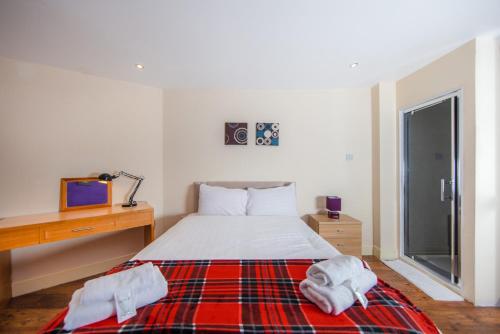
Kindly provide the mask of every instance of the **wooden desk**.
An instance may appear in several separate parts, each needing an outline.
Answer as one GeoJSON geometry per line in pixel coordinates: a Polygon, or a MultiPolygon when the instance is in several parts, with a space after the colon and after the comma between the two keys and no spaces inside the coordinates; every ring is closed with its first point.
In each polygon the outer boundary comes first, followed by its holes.
{"type": "Polygon", "coordinates": [[[30,215],[13,217],[0,219],[0,306],[4,306],[11,299],[11,275],[10,250],[16,248],[59,241],[102,233],[122,230],[139,227],[144,227],[144,241],[146,245],[154,240],[154,210],[147,202],[139,202],[137,206],[132,208],[125,208],[120,205],[115,205],[110,207],[30,215]]]}

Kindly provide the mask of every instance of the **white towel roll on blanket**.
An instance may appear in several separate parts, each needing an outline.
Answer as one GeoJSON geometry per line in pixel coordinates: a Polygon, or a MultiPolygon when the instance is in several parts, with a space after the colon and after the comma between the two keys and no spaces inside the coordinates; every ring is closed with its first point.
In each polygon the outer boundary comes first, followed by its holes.
{"type": "MultiPolygon", "coordinates": [[[[125,277],[124,282],[126,284],[130,283],[129,278],[133,277],[134,290],[133,290],[137,308],[150,304],[166,296],[168,292],[168,284],[159,268],[149,263],[150,269],[142,268],[139,270],[151,270],[152,276],[147,279],[136,279],[137,276],[127,276],[129,275],[114,276],[113,280],[102,280],[102,279],[116,274],[106,276],[86,282],[84,287],[74,292],[70,303],[68,312],[64,320],[64,329],[69,331],[86,325],[106,319],[116,314],[113,292],[120,287],[129,287],[126,285],[120,285],[120,281],[116,281],[117,277],[125,277]],[[92,302],[87,301],[82,303],[82,296],[87,296],[92,302]],[[106,291],[101,299],[98,293],[102,293],[106,291]],[[106,283],[112,285],[112,287],[106,287],[106,283]],[[109,291],[112,291],[110,295],[109,291]]],[[[133,270],[134,268],[126,271],[133,270]]],[[[125,273],[125,271],[119,273],[125,273]]]]}
{"type": "Polygon", "coordinates": [[[342,284],[346,280],[356,276],[362,273],[364,269],[362,261],[358,257],[347,255],[339,255],[327,260],[318,262],[310,266],[306,272],[307,278],[319,286],[330,286],[330,287],[342,284]]]}
{"type": "Polygon", "coordinates": [[[90,304],[96,302],[113,300],[115,291],[121,286],[126,286],[133,291],[145,285],[151,285],[154,279],[153,263],[148,262],[139,266],[113,274],[100,277],[86,282],[80,298],[80,304],[90,304]]]}
{"type": "Polygon", "coordinates": [[[338,315],[353,305],[360,295],[364,296],[377,282],[377,278],[375,274],[369,270],[363,269],[360,274],[344,281],[342,284],[331,287],[326,285],[321,286],[317,284],[309,278],[307,278],[301,282],[299,287],[304,296],[319,307],[325,313],[338,315]]]}

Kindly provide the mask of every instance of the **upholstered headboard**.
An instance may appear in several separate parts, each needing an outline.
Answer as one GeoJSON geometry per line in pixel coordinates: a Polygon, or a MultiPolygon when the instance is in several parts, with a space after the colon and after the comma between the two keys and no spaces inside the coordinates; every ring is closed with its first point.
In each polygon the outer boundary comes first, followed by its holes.
{"type": "Polygon", "coordinates": [[[289,185],[294,182],[284,181],[212,181],[208,182],[194,182],[194,201],[195,211],[197,211],[198,205],[199,188],[200,184],[206,184],[212,186],[218,186],[222,187],[235,189],[258,188],[260,189],[277,187],[289,185]]]}

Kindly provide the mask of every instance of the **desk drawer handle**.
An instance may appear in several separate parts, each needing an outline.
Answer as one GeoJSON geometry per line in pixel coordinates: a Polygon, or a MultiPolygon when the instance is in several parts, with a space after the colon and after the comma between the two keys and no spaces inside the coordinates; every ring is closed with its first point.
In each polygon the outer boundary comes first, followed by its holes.
{"type": "Polygon", "coordinates": [[[335,246],[342,247],[345,245],[340,243],[339,243],[335,246]]]}
{"type": "Polygon", "coordinates": [[[95,228],[93,227],[79,227],[81,228],[72,229],[72,232],[78,232],[92,230],[95,228]]]}
{"type": "Polygon", "coordinates": [[[344,230],[340,229],[335,230],[339,233],[344,232],[342,231],[344,230]]]}

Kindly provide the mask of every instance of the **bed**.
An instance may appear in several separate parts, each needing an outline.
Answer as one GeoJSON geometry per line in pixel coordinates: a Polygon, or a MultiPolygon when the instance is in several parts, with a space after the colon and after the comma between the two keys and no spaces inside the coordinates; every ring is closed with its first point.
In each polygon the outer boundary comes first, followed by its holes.
{"type": "MultiPolygon", "coordinates": [[[[263,216],[206,216],[190,214],[127,262],[112,269],[108,274],[120,271],[151,261],[158,266],[168,282],[169,290],[167,297],[140,309],[135,317],[118,325],[114,317],[77,329],[74,333],[143,333],[147,332],[204,333],[232,333],[237,332],[268,333],[439,333],[438,329],[431,320],[402,294],[381,280],[367,295],[370,304],[365,311],[358,302],[339,316],[325,314],[301,294],[297,285],[305,278],[306,269],[314,262],[341,254],[336,249],[314,232],[299,217],[263,216]]],[[[62,333],[63,319],[68,310],[64,310],[40,331],[44,333],[62,333]]],[[[253,183],[249,186],[266,187],[280,185],[284,183],[253,183]]],[[[244,187],[250,184],[232,183],[216,183],[226,187],[244,187]]]]}

